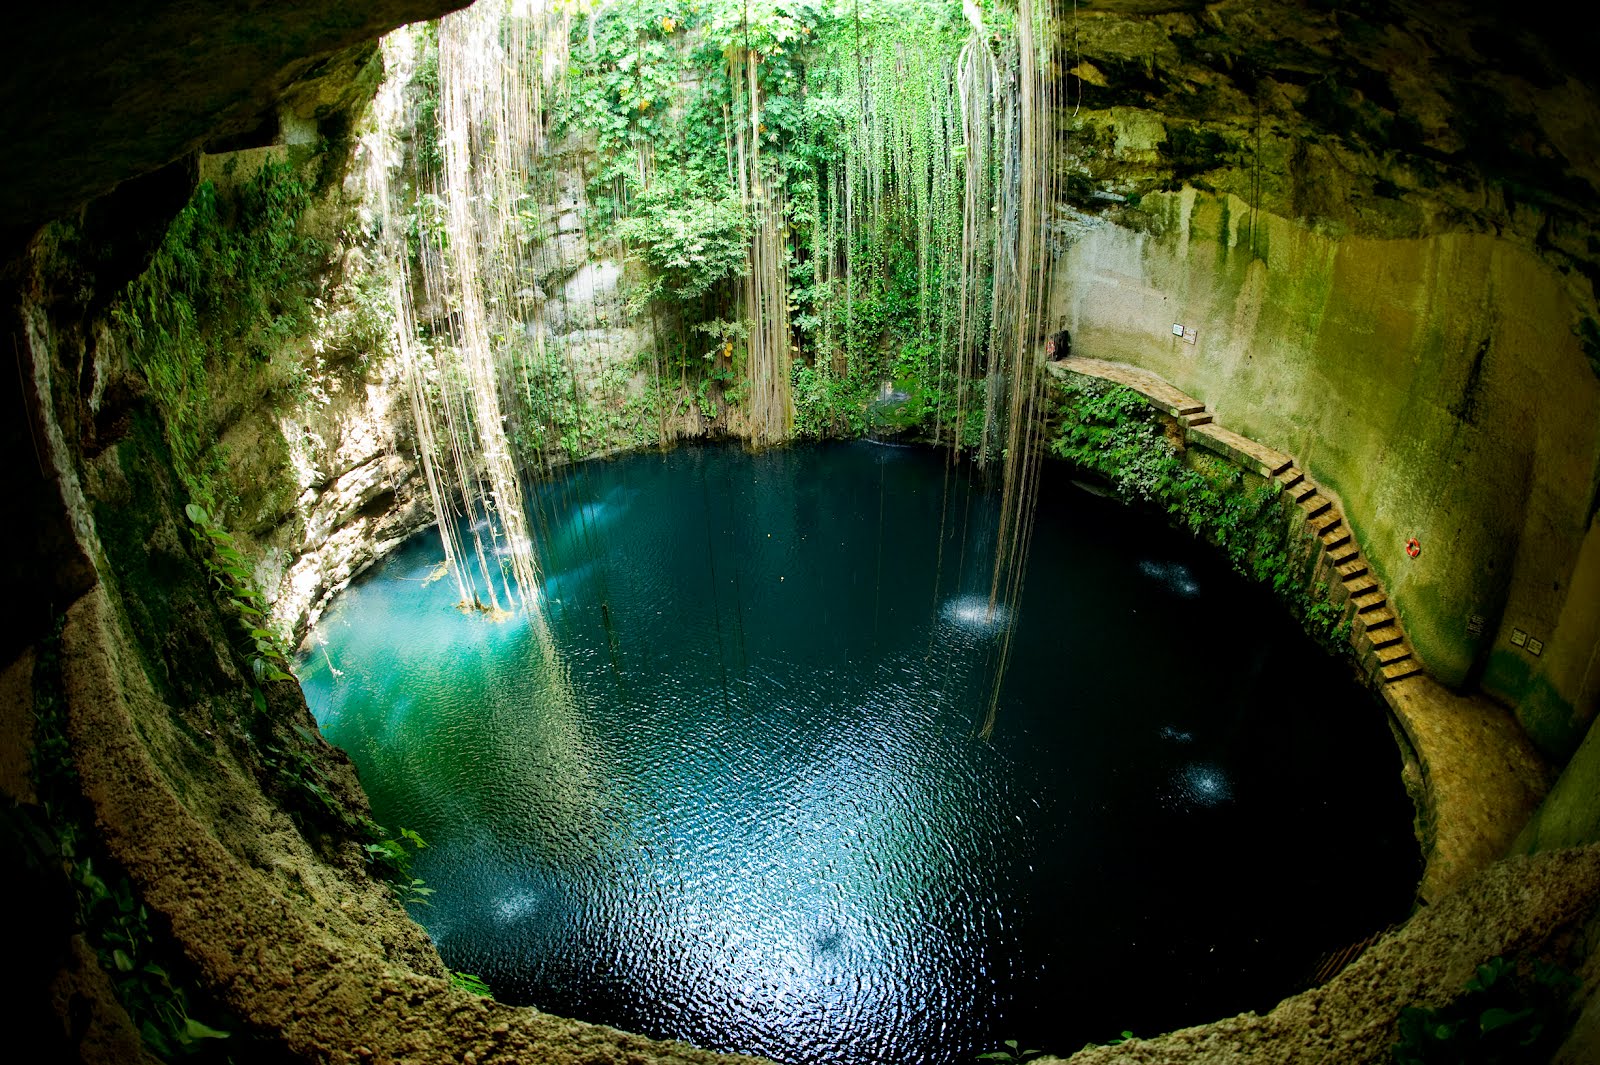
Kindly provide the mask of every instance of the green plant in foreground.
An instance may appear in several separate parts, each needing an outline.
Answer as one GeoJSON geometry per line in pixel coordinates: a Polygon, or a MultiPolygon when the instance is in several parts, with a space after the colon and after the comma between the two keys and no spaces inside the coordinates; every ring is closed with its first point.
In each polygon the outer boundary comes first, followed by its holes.
{"type": "MultiPolygon", "coordinates": [[[[204,555],[204,565],[210,578],[239,616],[248,634],[249,642],[244,654],[258,683],[294,679],[287,671],[288,656],[278,635],[260,626],[266,623],[265,597],[255,586],[247,560],[237,548],[231,535],[217,523],[203,506],[192,501],[184,509],[193,526],[191,530],[204,555]]],[[[263,709],[264,698],[257,688],[255,698],[259,709],[263,709]]]]}
{"type": "Polygon", "coordinates": [[[1498,956],[1479,966],[1457,1000],[1438,1008],[1406,1007],[1399,1016],[1399,1041],[1392,1046],[1395,1065],[1499,1065],[1548,1060],[1564,1038],[1567,1000],[1580,981],[1563,968],[1538,960],[1525,972],[1513,961],[1498,956]]]}
{"type": "Polygon", "coordinates": [[[112,964],[106,967],[118,999],[138,1026],[143,1041],[159,1056],[168,1061],[195,1053],[213,1041],[227,1039],[231,1033],[204,1024],[190,1015],[186,994],[152,957],[155,942],[146,908],[135,899],[130,881],[123,875],[110,884],[95,874],[91,860],[86,858],[72,866],[85,926],[98,930],[97,949],[103,964],[108,953],[112,964]]]}
{"type": "Polygon", "coordinates": [[[65,730],[58,657],[59,623],[55,633],[41,642],[34,676],[35,744],[31,754],[31,776],[45,812],[41,827],[51,836],[49,861],[58,867],[72,888],[76,923],[93,950],[117,997],[148,1048],[164,1061],[219,1055],[231,1033],[198,1020],[182,981],[164,964],[171,956],[158,941],[150,914],[138,897],[127,875],[95,853],[95,838],[79,787],[78,776],[65,730]]]}
{"type": "Polygon", "coordinates": [[[1029,1061],[1042,1055],[1043,1051],[1036,1049],[1020,1049],[1020,1042],[1014,1039],[1003,1041],[1003,1045],[1009,1049],[988,1052],[978,1055],[978,1060],[1006,1063],[1017,1063],[1029,1061]]]}
{"type": "Polygon", "coordinates": [[[428,846],[422,837],[414,830],[402,828],[395,838],[382,838],[388,834],[382,827],[369,823],[368,828],[376,841],[364,844],[368,860],[377,876],[389,883],[404,904],[431,905],[430,897],[435,891],[427,886],[425,880],[412,876],[412,861],[415,854],[428,846]]]}
{"type": "Polygon", "coordinates": [[[493,994],[488,984],[479,976],[472,974],[450,970],[450,979],[452,986],[464,991],[483,997],[492,998],[493,994]]]}

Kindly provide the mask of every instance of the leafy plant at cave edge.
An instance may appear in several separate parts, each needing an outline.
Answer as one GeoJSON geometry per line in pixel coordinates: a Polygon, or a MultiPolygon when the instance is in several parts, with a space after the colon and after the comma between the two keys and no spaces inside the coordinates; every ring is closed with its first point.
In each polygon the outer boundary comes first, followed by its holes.
{"type": "Polygon", "coordinates": [[[1439,1008],[1405,1007],[1399,1018],[1400,1040],[1393,1045],[1394,1062],[1399,1065],[1499,1065],[1549,1060],[1564,1038],[1567,999],[1581,983],[1573,974],[1558,966],[1536,959],[1526,971],[1507,958],[1498,956],[1479,966],[1457,1000],[1439,1008]]]}
{"type": "Polygon", "coordinates": [[[414,830],[402,828],[395,838],[384,838],[388,833],[380,826],[369,823],[368,828],[375,841],[364,844],[368,859],[376,875],[388,882],[404,904],[431,905],[430,898],[435,890],[427,887],[425,881],[412,875],[412,862],[414,855],[428,846],[423,838],[414,830]]]}
{"type": "MultiPolygon", "coordinates": [[[[255,586],[247,561],[237,548],[230,533],[218,525],[203,506],[190,502],[184,510],[191,523],[193,536],[205,556],[204,565],[210,578],[236,612],[246,630],[248,641],[244,651],[256,684],[293,679],[288,671],[289,661],[280,636],[262,627],[266,622],[265,597],[255,586]]],[[[264,710],[264,698],[257,687],[254,694],[259,709],[264,710]]]]}
{"type": "Polygon", "coordinates": [[[1349,625],[1340,609],[1329,602],[1326,582],[1310,583],[1316,556],[1309,539],[1293,537],[1280,506],[1280,493],[1272,483],[1248,490],[1238,470],[1212,476],[1186,465],[1181,455],[1168,443],[1153,420],[1154,413],[1139,394],[1125,387],[1075,382],[1064,386],[1059,428],[1049,447],[1055,455],[1107,479],[1122,497],[1159,506],[1172,521],[1221,549],[1237,572],[1269,586],[1291,608],[1311,636],[1332,652],[1348,643],[1349,625]]]}
{"type": "Polygon", "coordinates": [[[451,970],[450,975],[450,980],[453,986],[461,990],[483,997],[492,998],[493,994],[491,989],[487,982],[477,975],[451,970]]]}
{"type": "Polygon", "coordinates": [[[217,1050],[231,1033],[196,1020],[192,1003],[181,981],[170,971],[147,909],[138,898],[128,876],[107,862],[96,863],[92,816],[85,807],[65,728],[60,679],[58,630],[40,644],[34,671],[35,745],[31,754],[31,778],[45,814],[42,825],[53,838],[55,861],[73,889],[76,919],[124,1009],[148,1048],[163,1060],[195,1059],[217,1050]]]}
{"type": "Polygon", "coordinates": [[[1011,1039],[1003,1041],[1003,1045],[1010,1049],[987,1052],[978,1055],[978,1060],[999,1062],[1004,1064],[1027,1062],[1042,1055],[1043,1051],[1036,1049],[1020,1049],[1020,1044],[1018,1040],[1011,1039]]]}

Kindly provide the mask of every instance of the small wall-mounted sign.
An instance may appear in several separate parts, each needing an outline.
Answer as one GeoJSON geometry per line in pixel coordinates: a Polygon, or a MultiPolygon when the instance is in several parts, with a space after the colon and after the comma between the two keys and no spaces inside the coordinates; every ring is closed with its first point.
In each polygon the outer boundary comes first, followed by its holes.
{"type": "Polygon", "coordinates": [[[1534,656],[1540,656],[1544,645],[1543,641],[1536,639],[1530,638],[1527,642],[1526,648],[1529,653],[1534,656]]]}
{"type": "Polygon", "coordinates": [[[1513,628],[1510,640],[1511,644],[1515,646],[1522,647],[1527,644],[1528,635],[1525,631],[1519,628],[1513,628]]]}
{"type": "Polygon", "coordinates": [[[1468,617],[1466,629],[1469,635],[1481,635],[1484,631],[1486,618],[1482,615],[1478,614],[1473,614],[1468,617]]]}
{"type": "Polygon", "coordinates": [[[1172,334],[1177,337],[1183,337],[1185,334],[1185,327],[1180,323],[1174,323],[1172,326],[1172,334]]]}

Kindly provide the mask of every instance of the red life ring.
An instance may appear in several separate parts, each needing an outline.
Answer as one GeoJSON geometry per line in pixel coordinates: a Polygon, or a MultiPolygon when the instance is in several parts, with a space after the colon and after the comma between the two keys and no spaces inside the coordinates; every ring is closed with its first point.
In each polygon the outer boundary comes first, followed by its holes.
{"type": "Polygon", "coordinates": [[[1408,556],[1412,558],[1418,557],[1421,552],[1421,546],[1418,540],[1413,537],[1406,542],[1405,549],[1408,556]]]}

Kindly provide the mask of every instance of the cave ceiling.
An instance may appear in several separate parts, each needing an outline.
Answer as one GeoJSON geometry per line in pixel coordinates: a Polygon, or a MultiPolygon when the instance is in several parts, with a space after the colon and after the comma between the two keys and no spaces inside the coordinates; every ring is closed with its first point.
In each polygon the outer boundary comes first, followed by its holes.
{"type": "MultiPolygon", "coordinates": [[[[1146,108],[1197,132],[1159,161],[1171,177],[1228,188],[1227,172],[1263,133],[1300,146],[1280,166],[1353,171],[1357,190],[1370,198],[1431,197],[1430,218],[1494,230],[1528,207],[1557,219],[1544,238],[1594,277],[1588,220],[1600,182],[1600,123],[1595,122],[1595,13],[1570,14],[1553,6],[1390,0],[1176,3],[1153,0],[1062,1],[1064,52],[1079,77],[1069,83],[1073,109],[1146,108]]],[[[12,52],[1,69],[1,237],[9,244],[124,182],[212,145],[272,136],[279,99],[299,93],[302,110],[338,112],[341,93],[373,66],[372,41],[387,29],[463,6],[460,0],[369,0],[365,2],[233,2],[32,5],[13,15],[12,52]]],[[[1323,206],[1314,181],[1280,189],[1275,208],[1313,218],[1323,206]]]]}

